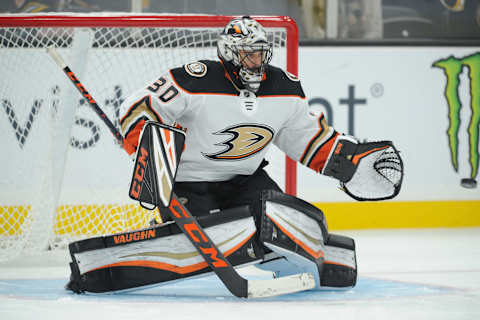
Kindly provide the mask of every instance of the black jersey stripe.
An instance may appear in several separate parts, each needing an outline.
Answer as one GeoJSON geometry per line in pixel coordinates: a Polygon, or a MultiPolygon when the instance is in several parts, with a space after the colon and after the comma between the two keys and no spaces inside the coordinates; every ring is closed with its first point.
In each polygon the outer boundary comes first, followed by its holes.
{"type": "Polygon", "coordinates": [[[312,151],[316,146],[324,137],[325,131],[327,127],[323,122],[325,121],[324,117],[324,113],[318,118],[318,122],[319,130],[315,136],[311,139],[304,152],[300,159],[301,164],[306,164],[306,160],[310,158],[312,151]]]}

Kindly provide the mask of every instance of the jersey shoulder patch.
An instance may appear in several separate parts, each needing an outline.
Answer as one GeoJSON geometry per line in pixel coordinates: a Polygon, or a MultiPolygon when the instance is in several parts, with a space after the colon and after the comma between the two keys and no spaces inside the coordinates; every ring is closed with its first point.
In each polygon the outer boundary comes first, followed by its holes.
{"type": "Polygon", "coordinates": [[[184,68],[187,73],[191,76],[201,78],[199,77],[204,77],[207,73],[207,65],[201,62],[197,61],[198,62],[192,62],[184,65],[184,68]]]}

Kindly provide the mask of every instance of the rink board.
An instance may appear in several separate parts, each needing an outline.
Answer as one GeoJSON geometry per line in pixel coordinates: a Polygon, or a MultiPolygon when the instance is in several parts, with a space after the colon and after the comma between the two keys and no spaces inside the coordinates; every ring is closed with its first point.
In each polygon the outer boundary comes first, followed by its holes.
{"type": "Polygon", "coordinates": [[[480,201],[433,201],[403,202],[397,201],[369,202],[313,203],[323,211],[327,219],[330,230],[369,229],[398,228],[427,228],[460,227],[469,227],[480,226],[480,201]]]}

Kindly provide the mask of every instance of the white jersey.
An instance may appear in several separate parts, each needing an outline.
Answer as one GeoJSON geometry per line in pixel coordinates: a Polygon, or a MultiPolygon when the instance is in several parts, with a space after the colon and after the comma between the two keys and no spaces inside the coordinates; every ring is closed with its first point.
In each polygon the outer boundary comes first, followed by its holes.
{"type": "MultiPolygon", "coordinates": [[[[334,129],[328,126],[323,116],[310,114],[304,94],[299,81],[292,75],[272,66],[267,66],[265,76],[257,93],[238,89],[229,79],[221,62],[205,60],[188,64],[179,68],[171,69],[146,88],[139,90],[123,102],[121,123],[123,136],[134,145],[138,145],[139,134],[146,120],[153,120],[170,125],[179,125],[186,130],[185,146],[176,176],[176,181],[226,181],[237,175],[250,175],[260,166],[272,142],[290,157],[317,171],[321,171],[338,134],[334,129]]],[[[134,149],[126,151],[134,153],[134,149]]]]}

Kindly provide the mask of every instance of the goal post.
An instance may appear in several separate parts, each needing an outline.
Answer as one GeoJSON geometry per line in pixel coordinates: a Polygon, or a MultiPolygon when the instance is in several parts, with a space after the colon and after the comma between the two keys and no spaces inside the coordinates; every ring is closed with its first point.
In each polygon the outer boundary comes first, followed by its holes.
{"type": "MultiPolygon", "coordinates": [[[[0,157],[0,261],[9,260],[20,254],[41,252],[47,249],[63,248],[68,242],[81,238],[124,231],[144,227],[152,217],[152,212],[146,211],[128,198],[128,187],[132,164],[106,128],[45,51],[51,45],[61,54],[115,125],[119,127],[120,114],[119,106],[129,94],[151,82],[168,69],[201,59],[216,59],[216,39],[223,27],[234,16],[188,15],[134,15],[101,13],[85,15],[63,14],[0,15],[0,135],[2,150],[0,157]]],[[[294,74],[298,73],[298,33],[296,23],[288,17],[254,16],[266,29],[274,48],[272,64],[283,68],[294,74]]],[[[271,165],[266,168],[288,194],[296,194],[296,164],[277,149],[273,147],[268,156],[271,165]]]]}

